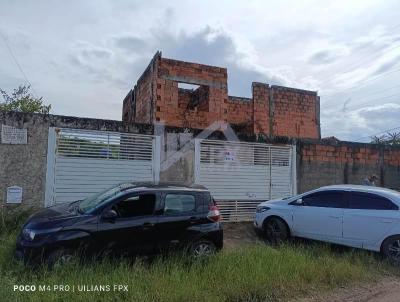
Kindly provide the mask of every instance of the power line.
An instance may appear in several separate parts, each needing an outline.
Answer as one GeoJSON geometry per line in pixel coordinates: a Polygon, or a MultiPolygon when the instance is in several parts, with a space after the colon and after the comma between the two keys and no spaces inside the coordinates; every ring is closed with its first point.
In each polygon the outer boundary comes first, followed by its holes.
{"type": "MultiPolygon", "coordinates": [[[[348,109],[352,110],[350,109],[354,109],[359,106],[363,106],[368,105],[379,100],[384,100],[380,98],[378,99],[369,100],[368,102],[361,103],[356,105],[350,106],[347,108],[346,107],[346,111],[348,109]]],[[[392,102],[392,103],[396,103],[397,104],[396,102],[392,102]]],[[[396,95],[396,96],[400,96],[398,95],[400,94],[396,95]]],[[[392,98],[394,96],[393,94],[392,98]]],[[[389,95],[388,98],[390,97],[389,95]]]]}
{"type": "MultiPolygon", "coordinates": [[[[358,103],[360,104],[355,104],[346,108],[347,109],[356,108],[356,107],[370,104],[376,101],[382,100],[382,101],[388,98],[390,98],[398,96],[400,97],[400,93],[398,93],[396,94],[390,95],[372,99],[365,101],[367,102],[358,103]]],[[[330,106],[328,106],[327,109],[328,109],[334,106],[332,105],[330,106]]],[[[344,103],[348,101],[349,99],[344,102],[344,103]]]]}
{"type": "MultiPolygon", "coordinates": [[[[353,69],[362,65],[366,62],[370,61],[372,56],[373,57],[377,57],[382,56],[387,53],[391,51],[400,47],[400,44],[391,47],[387,49],[380,53],[376,53],[366,57],[362,60],[355,64],[349,65],[352,66],[345,71],[342,71],[342,73],[347,73],[353,69]]],[[[357,87],[352,87],[336,92],[330,93],[325,95],[321,95],[322,97],[331,96],[342,93],[345,91],[357,90],[361,88],[366,86],[367,85],[363,85],[360,87],[358,84],[357,87]]],[[[377,75],[371,79],[367,79],[360,83],[362,83],[372,81],[378,79],[382,76],[393,73],[391,71],[377,75]]],[[[400,27],[400,24],[398,24],[386,31],[392,31],[397,28],[400,27]]],[[[333,77],[329,79],[325,79],[324,81],[331,82],[333,81],[333,77]]],[[[392,71],[395,72],[397,71],[392,71]]]]}
{"type": "MultiPolygon", "coordinates": [[[[387,72],[380,74],[377,75],[371,78],[367,78],[367,79],[361,82],[361,84],[365,84],[364,85],[359,86],[341,90],[338,92],[329,95],[333,95],[341,93],[347,91],[356,90],[366,86],[365,83],[367,82],[374,81],[379,78],[400,71],[400,68],[397,69],[391,70],[390,70],[387,72]]],[[[320,95],[323,96],[325,95],[320,95]]],[[[327,96],[326,94],[325,96],[327,96]]],[[[368,83],[367,84],[368,86],[368,83]]]]}
{"type": "MultiPolygon", "coordinates": [[[[385,92],[396,88],[400,88],[400,85],[397,85],[383,89],[375,90],[371,92],[368,93],[368,95],[373,95],[382,94],[380,93],[385,92]]],[[[334,97],[334,95],[340,94],[342,92],[338,92],[334,94],[332,94],[332,96],[326,98],[329,99],[335,98],[334,97]]],[[[324,95],[321,95],[321,97],[324,97],[324,95]]],[[[358,86],[357,89],[359,89],[358,86]]],[[[361,86],[360,90],[362,88],[361,86]]]]}
{"type": "MultiPolygon", "coordinates": [[[[383,53],[374,53],[365,57],[360,62],[360,60],[355,64],[351,64],[349,69],[349,65],[345,66],[347,67],[347,70],[342,73],[346,73],[353,70],[355,68],[361,66],[365,63],[371,60],[371,58],[373,58],[381,56],[388,52],[389,52],[400,47],[400,44],[396,45],[394,45],[383,51],[383,53]]],[[[387,30],[388,32],[400,27],[400,24],[398,24],[393,27],[387,30]]],[[[326,79],[324,80],[331,81],[330,79],[326,79]]]]}
{"type": "Polygon", "coordinates": [[[12,50],[8,43],[8,42],[4,34],[0,30],[0,34],[7,48],[9,53],[13,59],[19,70],[23,76],[28,85],[31,87],[37,98],[38,95],[33,86],[29,80],[26,74],[23,70],[12,50]]]}
{"type": "MultiPolygon", "coordinates": [[[[389,90],[395,89],[396,88],[400,88],[400,85],[397,85],[387,88],[373,91],[368,93],[368,95],[374,95],[382,93],[380,92],[385,92],[389,90]]],[[[339,94],[340,92],[336,93],[334,94],[339,94]]],[[[331,98],[333,97],[328,97],[331,98]]]]}
{"type": "Polygon", "coordinates": [[[361,66],[372,59],[373,58],[381,56],[388,52],[398,48],[400,48],[400,44],[399,44],[385,50],[385,52],[376,54],[367,57],[366,56],[367,60],[363,60],[358,62],[358,64],[356,64],[350,65],[350,68],[349,68],[342,73],[347,73],[361,66]]]}
{"type": "MultiPolygon", "coordinates": [[[[386,76],[390,74],[395,73],[399,71],[400,71],[400,67],[399,69],[392,70],[385,73],[380,74],[376,76],[373,78],[368,79],[361,83],[364,83],[364,85],[343,90],[341,92],[349,91],[357,89],[359,89],[369,84],[367,83],[366,85],[365,82],[374,81],[379,78],[383,76],[386,76]]],[[[323,95],[320,96],[323,97],[323,95]]],[[[331,107],[333,106],[328,106],[331,107]]]]}

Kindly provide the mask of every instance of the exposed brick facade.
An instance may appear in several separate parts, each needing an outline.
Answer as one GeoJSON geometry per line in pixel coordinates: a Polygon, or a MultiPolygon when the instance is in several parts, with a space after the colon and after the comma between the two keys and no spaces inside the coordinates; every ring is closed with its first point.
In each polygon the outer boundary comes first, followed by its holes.
{"type": "Polygon", "coordinates": [[[298,181],[299,191],[305,191],[325,185],[349,183],[350,184],[361,184],[363,179],[369,175],[375,174],[380,178],[377,185],[400,190],[400,149],[399,147],[338,141],[334,143],[330,142],[321,141],[314,142],[300,142],[298,145],[298,181]]]}
{"type": "Polygon", "coordinates": [[[162,58],[158,51],[143,74],[139,79],[133,90],[130,91],[124,100],[122,117],[125,122],[153,123],[157,121],[161,121],[170,126],[204,129],[216,121],[223,121],[242,126],[251,134],[263,134],[271,136],[286,136],[300,138],[320,138],[319,107],[319,98],[315,92],[259,83],[252,83],[252,98],[233,97],[228,95],[227,77],[227,69],[219,67],[162,58]],[[178,83],[194,84],[200,86],[195,90],[183,89],[178,87],[178,83]]]}

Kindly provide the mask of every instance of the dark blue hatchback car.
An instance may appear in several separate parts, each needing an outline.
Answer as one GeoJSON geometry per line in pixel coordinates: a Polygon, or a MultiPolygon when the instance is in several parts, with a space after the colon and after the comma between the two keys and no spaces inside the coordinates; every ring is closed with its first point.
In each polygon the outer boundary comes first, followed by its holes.
{"type": "Polygon", "coordinates": [[[38,263],[44,260],[51,265],[59,261],[64,262],[78,255],[93,256],[101,255],[105,253],[120,254],[153,254],[174,248],[185,248],[195,257],[210,255],[223,247],[223,233],[220,213],[208,190],[201,186],[186,186],[166,184],[126,183],[108,189],[82,200],[47,208],[31,216],[25,224],[17,240],[16,257],[23,260],[27,263],[38,263]]]}

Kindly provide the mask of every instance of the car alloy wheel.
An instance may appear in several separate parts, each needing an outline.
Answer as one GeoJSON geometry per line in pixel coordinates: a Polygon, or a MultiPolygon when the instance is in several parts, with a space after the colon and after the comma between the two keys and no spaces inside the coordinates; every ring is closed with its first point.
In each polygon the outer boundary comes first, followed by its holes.
{"type": "Polygon", "coordinates": [[[208,241],[200,241],[193,244],[192,249],[192,255],[196,258],[200,258],[207,257],[211,255],[215,252],[215,246],[212,242],[208,241]]]}
{"type": "Polygon", "coordinates": [[[398,240],[393,240],[388,243],[387,252],[388,255],[387,256],[394,262],[398,264],[400,264],[400,239],[396,239],[398,240]]]}
{"type": "Polygon", "coordinates": [[[279,244],[284,241],[288,238],[288,231],[286,226],[284,222],[281,220],[277,218],[271,218],[266,222],[265,229],[265,233],[267,238],[271,243],[275,244],[279,244]]]}

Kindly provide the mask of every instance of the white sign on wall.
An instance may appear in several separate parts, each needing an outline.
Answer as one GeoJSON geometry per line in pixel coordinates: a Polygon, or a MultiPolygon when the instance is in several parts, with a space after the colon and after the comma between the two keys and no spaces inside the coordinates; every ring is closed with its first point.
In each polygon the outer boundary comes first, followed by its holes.
{"type": "Polygon", "coordinates": [[[13,127],[12,126],[2,125],[1,138],[1,143],[4,144],[27,144],[27,129],[21,129],[13,127]]]}
{"type": "Polygon", "coordinates": [[[12,186],[7,188],[7,203],[21,203],[22,201],[22,195],[23,191],[21,187],[17,186],[12,186]]]}

